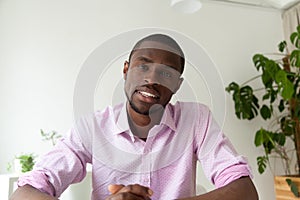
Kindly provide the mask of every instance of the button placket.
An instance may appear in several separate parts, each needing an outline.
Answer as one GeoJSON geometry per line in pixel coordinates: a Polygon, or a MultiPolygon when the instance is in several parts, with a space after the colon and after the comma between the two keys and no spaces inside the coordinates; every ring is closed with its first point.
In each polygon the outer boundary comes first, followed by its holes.
{"type": "Polygon", "coordinates": [[[141,183],[145,186],[150,187],[151,183],[151,177],[152,159],[151,153],[152,149],[152,139],[151,137],[147,139],[143,152],[142,159],[143,174],[142,172],[141,177],[141,183]]]}

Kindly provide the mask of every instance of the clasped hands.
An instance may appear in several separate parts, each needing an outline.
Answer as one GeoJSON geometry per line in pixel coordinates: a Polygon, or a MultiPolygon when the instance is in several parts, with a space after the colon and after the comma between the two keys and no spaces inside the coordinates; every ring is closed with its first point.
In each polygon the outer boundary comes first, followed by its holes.
{"type": "Polygon", "coordinates": [[[111,194],[111,195],[106,198],[106,200],[151,200],[151,198],[149,198],[153,195],[153,191],[149,188],[138,184],[133,184],[135,185],[126,185],[128,186],[122,185],[109,185],[108,189],[111,194]]]}

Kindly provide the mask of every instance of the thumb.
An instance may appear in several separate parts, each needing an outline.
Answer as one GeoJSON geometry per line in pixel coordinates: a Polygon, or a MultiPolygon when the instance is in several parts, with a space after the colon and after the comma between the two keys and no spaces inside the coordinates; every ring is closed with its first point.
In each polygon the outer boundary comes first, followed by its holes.
{"type": "Polygon", "coordinates": [[[115,194],[125,186],[123,185],[112,184],[108,186],[108,189],[111,194],[115,194]]]}

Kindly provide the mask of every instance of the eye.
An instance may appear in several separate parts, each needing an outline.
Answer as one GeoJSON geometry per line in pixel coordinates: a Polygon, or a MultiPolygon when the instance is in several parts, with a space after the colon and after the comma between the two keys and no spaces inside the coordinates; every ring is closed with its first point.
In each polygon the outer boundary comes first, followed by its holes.
{"type": "Polygon", "coordinates": [[[148,71],[149,67],[147,65],[143,64],[137,66],[139,70],[144,71],[144,72],[148,71]]]}
{"type": "Polygon", "coordinates": [[[171,78],[172,76],[172,74],[170,72],[166,71],[161,71],[160,74],[162,77],[167,78],[171,78]]]}

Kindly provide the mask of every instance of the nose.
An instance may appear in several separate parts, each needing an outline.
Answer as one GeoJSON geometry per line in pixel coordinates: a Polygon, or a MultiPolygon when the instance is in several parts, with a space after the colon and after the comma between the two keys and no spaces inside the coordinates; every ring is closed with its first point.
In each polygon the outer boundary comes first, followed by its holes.
{"type": "Polygon", "coordinates": [[[147,73],[144,74],[144,81],[149,84],[161,84],[161,81],[159,76],[154,67],[152,68],[150,69],[152,70],[148,70],[147,73]]]}

